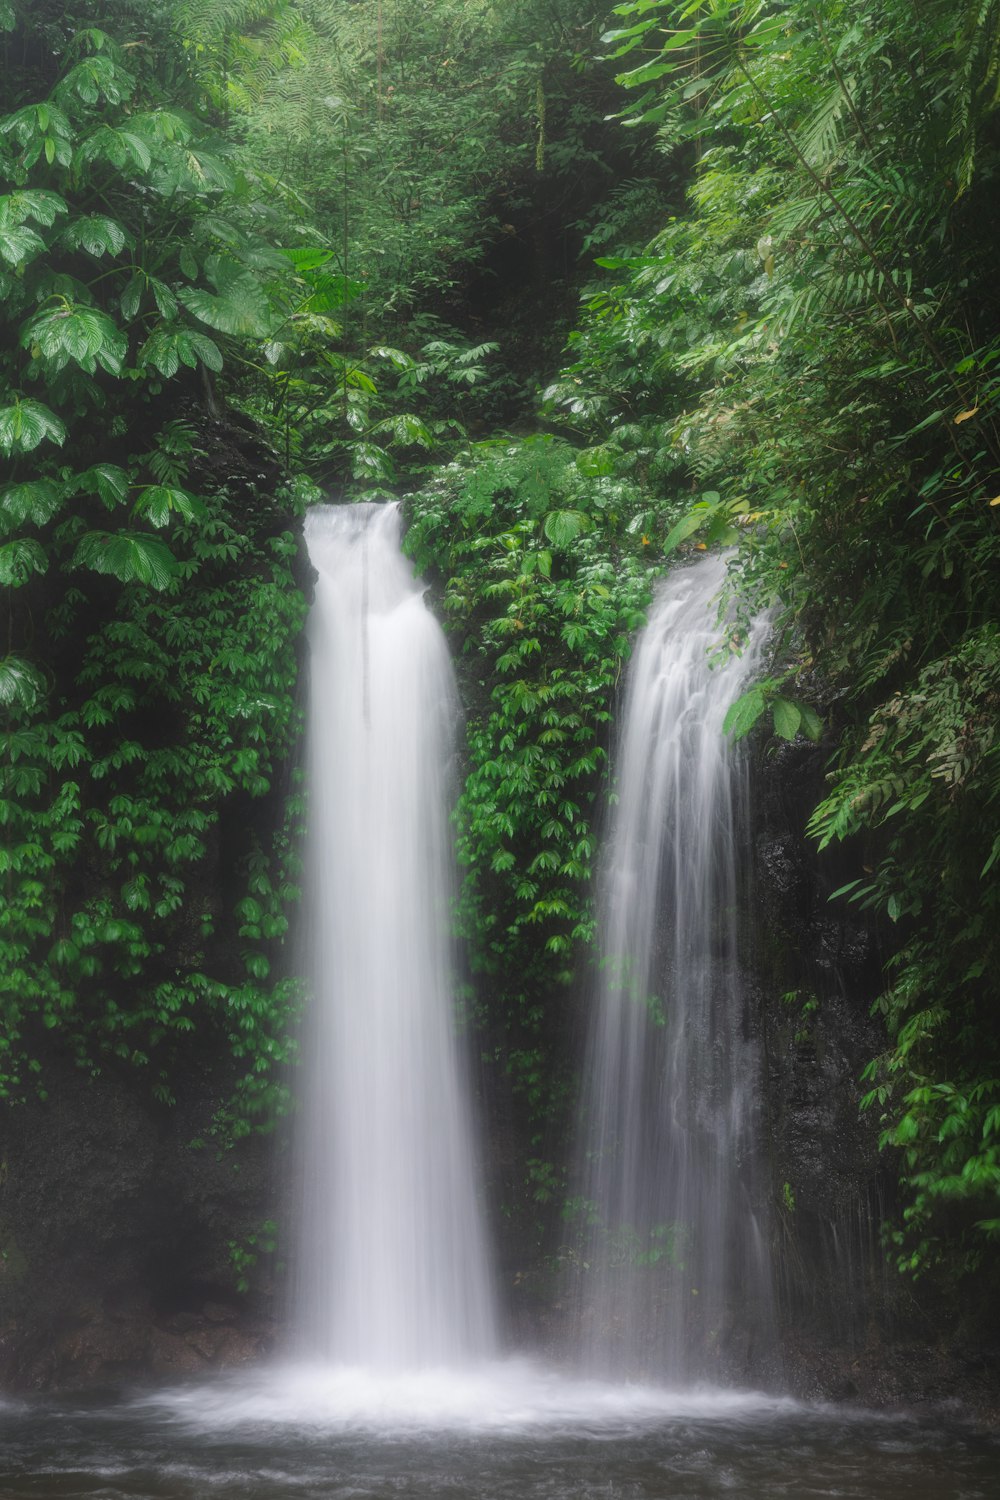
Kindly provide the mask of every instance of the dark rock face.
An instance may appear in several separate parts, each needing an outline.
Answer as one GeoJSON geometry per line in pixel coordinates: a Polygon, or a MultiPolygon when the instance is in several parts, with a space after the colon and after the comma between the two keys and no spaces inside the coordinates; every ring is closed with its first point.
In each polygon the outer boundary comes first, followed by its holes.
{"type": "Polygon", "coordinates": [[[752,1020],[761,1044],[764,1124],[781,1345],[778,1377],[785,1388],[804,1397],[914,1406],[958,1401],[994,1420],[1000,1416],[1000,1368],[988,1334],[997,1317],[996,1289],[980,1288],[994,1315],[971,1327],[959,1293],[944,1280],[915,1282],[896,1273],[881,1228],[896,1215],[894,1158],[879,1150],[879,1111],[860,1111],[863,1067],[886,1045],[881,1027],[869,1012],[884,983],[877,934],[848,902],[828,900],[829,893],[858,874],[851,851],[818,851],[804,835],[808,816],[823,794],[826,756],[819,746],[784,745],[754,768],[752,898],[747,937],[753,968],[752,1020]]]}
{"type": "Polygon", "coordinates": [[[190,1373],[256,1359],[273,1345],[274,1334],[266,1279],[253,1297],[239,1296],[228,1244],[247,1242],[274,1195],[270,1152],[259,1137],[226,1152],[189,1148],[193,1137],[208,1134],[213,1101],[210,1095],[166,1111],[142,1096],[142,1081],[106,1073],[94,1078],[53,1060],[48,1067],[50,1097],[7,1110],[0,1118],[4,1178],[0,1187],[0,1382],[14,1389],[60,1387],[190,1373]]]}

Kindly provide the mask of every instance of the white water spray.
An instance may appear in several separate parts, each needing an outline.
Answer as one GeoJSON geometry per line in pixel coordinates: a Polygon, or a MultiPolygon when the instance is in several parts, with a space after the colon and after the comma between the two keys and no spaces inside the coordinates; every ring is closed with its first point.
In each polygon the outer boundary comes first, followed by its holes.
{"type": "MultiPolygon", "coordinates": [[[[317,1007],[308,1049],[301,1169],[303,1184],[293,1359],[195,1386],[171,1387],[143,1403],[199,1431],[288,1429],[314,1434],[480,1433],[503,1439],[634,1434],[675,1421],[754,1421],[789,1406],[764,1395],[681,1385],[679,1364],[645,1359],[653,1383],[570,1376],[530,1360],[495,1358],[493,1298],[475,1192],[472,1128],[452,1029],[445,916],[450,887],[445,784],[456,712],[444,641],[399,550],[397,509],[371,506],[315,510],[306,527],[311,557],[320,575],[312,618],[311,823],[307,877],[317,1007]]],[[[648,991],[662,950],[654,907],[683,882],[676,868],[687,864],[700,909],[711,910],[733,883],[731,849],[722,874],[702,868],[703,853],[680,853],[666,832],[678,817],[732,829],[727,760],[719,731],[724,707],[752,669],[755,651],[707,676],[705,649],[717,637],[707,603],[722,581],[718,563],[675,578],[663,596],[634,661],[621,775],[622,795],[606,889],[607,949],[635,953],[625,981],[608,984],[594,1044],[592,1194],[603,1201],[606,1227],[592,1237],[594,1256],[616,1240],[637,1263],[632,1234],[657,1247],[658,1216],[690,1214],[698,1233],[751,1225],[741,1208],[710,1210],[713,1195],[735,1179],[709,1165],[720,1151],[741,1150],[750,1081],[731,1091],[749,1056],[738,1032],[738,991],[710,1001],[699,980],[685,1009],[692,1036],[714,1016],[720,1029],[685,1083],[676,1031],[653,1024],[651,1033],[674,1059],[664,1071],[662,1046],[639,1065],[650,1012],[631,997],[648,991]],[[654,1180],[685,1153],[666,1144],[671,1090],[678,1110],[696,1116],[686,1134],[713,1137],[712,1149],[690,1146],[702,1180],[665,1203],[654,1180]],[[683,761],[704,732],[706,791],[685,792],[647,759],[648,747],[680,736],[687,749],[668,752],[683,761]],[[687,667],[657,664],[657,652],[690,616],[702,631],[685,649],[703,699],[660,695],[687,667]],[[653,1194],[648,1209],[635,1201],[640,1188],[653,1194]]],[[[590,1278],[586,1312],[593,1375],[613,1374],[605,1330],[626,1322],[635,1350],[664,1344],[663,1295],[639,1284],[622,1300],[610,1271],[590,1278]]],[[[720,954],[705,963],[729,973],[735,941],[724,913],[720,954]]],[[[713,1305],[707,1268],[693,1287],[713,1305]]],[[[676,957],[679,972],[697,972],[695,958],[676,957]]],[[[636,1358],[618,1364],[635,1376],[636,1358]]]]}
{"type": "Polygon", "coordinates": [[[738,832],[744,795],[740,756],[731,752],[721,728],[727,710],[755,671],[768,626],[760,620],[740,656],[726,653],[715,611],[726,563],[710,558],[671,575],[657,599],[631,665],[617,768],[618,794],[601,886],[602,976],[585,1069],[585,1157],[580,1180],[589,1215],[579,1280],[580,1334],[587,1364],[593,1371],[650,1372],[673,1381],[748,1373],[748,1346],[769,1318],[770,1272],[751,1200],[757,1056],[744,1031],[744,1000],[737,952],[738,832]]]}
{"type": "Polygon", "coordinates": [[[294,1317],[299,1354],[390,1373],[431,1366],[462,1365],[490,1354],[494,1345],[493,1297],[477,1190],[470,1107],[455,1037],[448,926],[453,867],[448,835],[448,781],[457,711],[447,645],[399,548],[400,519],[396,505],[316,508],[306,520],[310,558],[319,574],[311,618],[310,815],[306,879],[315,1016],[307,1044],[301,1157],[302,1195],[294,1317]]]}

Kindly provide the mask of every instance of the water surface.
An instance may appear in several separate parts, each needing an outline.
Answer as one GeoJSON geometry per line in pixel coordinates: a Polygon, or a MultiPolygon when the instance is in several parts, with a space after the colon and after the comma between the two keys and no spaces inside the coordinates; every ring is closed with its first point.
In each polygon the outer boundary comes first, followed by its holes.
{"type": "Polygon", "coordinates": [[[1,1408],[0,1493],[3,1499],[194,1500],[235,1497],[257,1500],[636,1500],[835,1500],[994,1500],[1000,1492],[1000,1439],[938,1418],[888,1417],[828,1407],[810,1407],[758,1393],[673,1391],[568,1380],[521,1362],[461,1373],[432,1372],[383,1380],[360,1371],[302,1368],[104,1398],[26,1401],[1,1408]]]}

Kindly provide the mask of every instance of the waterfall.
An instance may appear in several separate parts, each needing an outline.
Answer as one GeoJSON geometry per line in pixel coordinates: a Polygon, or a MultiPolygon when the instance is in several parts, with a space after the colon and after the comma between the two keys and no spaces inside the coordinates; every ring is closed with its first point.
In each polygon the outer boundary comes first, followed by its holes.
{"type": "Polygon", "coordinates": [[[709,558],[672,574],[659,593],[630,668],[617,762],[617,791],[600,891],[601,973],[584,1074],[584,1159],[580,1175],[586,1225],[577,1254],[580,1334],[587,1362],[594,1372],[654,1373],[674,1381],[748,1374],[748,1340],[758,1340],[769,1321],[770,1272],[753,1198],[757,1055],[745,1029],[745,1008],[738,954],[739,840],[746,801],[742,761],[721,731],[725,713],[755,670],[768,626],[758,621],[741,655],[730,654],[717,620],[717,600],[725,575],[725,560],[709,558]]]}
{"type": "Polygon", "coordinates": [[[399,548],[400,520],[396,505],[319,506],[306,520],[309,555],[319,575],[310,623],[311,687],[309,734],[310,820],[306,864],[306,899],[314,1012],[305,1047],[300,1159],[301,1205],[293,1316],[299,1353],[387,1372],[461,1364],[490,1353],[494,1342],[493,1299],[477,1190],[470,1105],[455,1035],[448,927],[453,865],[448,833],[449,769],[458,714],[447,645],[399,548]]]}

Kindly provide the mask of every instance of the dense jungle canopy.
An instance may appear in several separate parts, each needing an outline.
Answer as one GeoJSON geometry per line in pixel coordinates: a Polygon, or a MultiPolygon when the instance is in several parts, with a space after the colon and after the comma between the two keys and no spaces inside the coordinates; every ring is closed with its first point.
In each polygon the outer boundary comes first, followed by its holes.
{"type": "Polygon", "coordinates": [[[1000,304],[994,251],[1000,235],[1000,7],[995,0],[627,0],[83,0],[0,0],[0,317],[0,584],[4,589],[0,1088],[10,1104],[45,1087],[54,1049],[86,1070],[139,1069],[165,1108],[198,1050],[222,1045],[236,1062],[216,1117],[222,1141],[268,1126],[286,1106],[300,994],[292,948],[304,799],[298,771],[300,633],[307,605],[296,519],[324,491],[355,499],[405,496],[410,554],[435,584],[469,693],[467,759],[456,828],[464,876],[457,921],[469,957],[468,1010],[533,1122],[527,1176],[539,1204],[565,1192],[544,1138],[571,1085],[552,1045],[593,945],[592,873],[616,684],[657,573],[695,549],[728,546],[739,614],[775,611],[772,665],[730,715],[731,733],[755,736],[761,756],[801,735],[823,744],[827,782],[807,828],[819,851],[838,845],[834,902],[867,914],[884,962],[870,996],[884,1041],[857,1088],[903,1184],[890,1247],[902,1270],[971,1270],[990,1256],[1000,1231],[999,829],[1000,304]]]}

